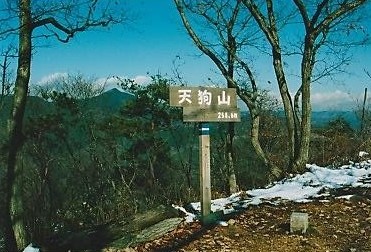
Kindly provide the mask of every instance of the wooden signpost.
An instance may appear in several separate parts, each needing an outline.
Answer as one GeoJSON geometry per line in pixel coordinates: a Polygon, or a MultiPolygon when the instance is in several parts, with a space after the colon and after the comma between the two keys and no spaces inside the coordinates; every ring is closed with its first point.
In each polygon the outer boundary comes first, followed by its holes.
{"type": "Polygon", "coordinates": [[[210,165],[210,139],[209,128],[208,124],[204,123],[199,123],[199,151],[200,173],[200,180],[201,212],[202,220],[211,213],[211,188],[210,165]]]}
{"type": "Polygon", "coordinates": [[[188,122],[199,122],[199,151],[200,173],[201,215],[202,220],[205,224],[207,218],[210,214],[211,210],[211,189],[210,166],[210,129],[207,122],[238,122],[241,120],[240,116],[240,112],[237,106],[237,99],[236,90],[232,88],[193,87],[175,86],[170,87],[170,105],[172,106],[183,107],[183,121],[188,122]]]}

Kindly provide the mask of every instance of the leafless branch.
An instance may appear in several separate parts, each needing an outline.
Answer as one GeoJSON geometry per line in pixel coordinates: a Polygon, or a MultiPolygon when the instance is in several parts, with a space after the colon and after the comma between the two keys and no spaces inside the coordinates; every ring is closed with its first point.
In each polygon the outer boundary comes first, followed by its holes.
{"type": "Polygon", "coordinates": [[[371,79],[371,73],[365,69],[364,70],[364,71],[369,78],[371,79]]]}
{"type": "MultiPolygon", "coordinates": [[[[117,6],[112,6],[112,3],[118,5],[119,3],[112,1],[102,1],[94,0],[74,1],[36,1],[33,3],[32,14],[32,23],[31,28],[34,30],[42,27],[46,30],[39,30],[32,38],[47,38],[54,37],[61,42],[66,43],[70,41],[70,39],[74,37],[76,33],[83,32],[91,28],[104,27],[114,24],[118,24],[128,20],[123,16],[123,11],[118,8],[114,9],[117,6]]],[[[0,18],[4,22],[0,22],[0,39],[5,39],[17,34],[20,28],[17,24],[18,12],[17,6],[10,1],[8,1],[9,3],[7,8],[3,11],[0,11],[0,14],[4,12],[4,18],[0,18]]]]}

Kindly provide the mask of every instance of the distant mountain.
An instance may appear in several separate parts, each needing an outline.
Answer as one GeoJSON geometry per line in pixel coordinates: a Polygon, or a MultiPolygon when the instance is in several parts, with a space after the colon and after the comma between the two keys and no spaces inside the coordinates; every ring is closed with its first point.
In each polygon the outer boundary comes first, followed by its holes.
{"type": "MultiPolygon", "coordinates": [[[[115,113],[119,111],[122,106],[127,102],[135,98],[134,96],[128,93],[119,91],[118,89],[114,88],[94,97],[80,101],[84,108],[88,110],[100,111],[107,114],[111,113],[115,113]]],[[[45,113],[51,112],[54,107],[52,102],[49,102],[39,97],[33,96],[29,96],[27,99],[26,112],[25,116],[32,116],[39,115],[45,113]]],[[[1,104],[0,109],[0,118],[1,124],[6,124],[6,121],[9,116],[13,100],[13,96],[6,96],[4,97],[0,97],[1,104]]]]}
{"type": "MultiPolygon", "coordinates": [[[[312,111],[312,119],[311,117],[313,127],[322,127],[326,126],[329,122],[340,117],[341,117],[347,121],[353,129],[357,129],[360,127],[360,123],[354,111],[336,111],[332,110],[330,111],[312,111]]],[[[284,111],[280,111],[276,114],[280,117],[284,117],[284,111]]]]}
{"type": "Polygon", "coordinates": [[[119,111],[122,106],[129,101],[134,99],[133,95],[126,92],[122,92],[117,89],[118,88],[114,88],[112,89],[107,91],[97,96],[84,100],[84,105],[88,105],[89,109],[99,110],[106,113],[109,112],[115,113],[115,112],[119,111]]]}
{"type": "Polygon", "coordinates": [[[329,122],[335,119],[340,117],[344,119],[350,124],[353,129],[356,129],[360,127],[360,123],[355,112],[353,111],[313,111],[312,114],[312,125],[315,127],[322,127],[326,125],[329,122]]]}
{"type": "MultiPolygon", "coordinates": [[[[103,113],[107,115],[111,113],[117,113],[122,107],[126,103],[134,99],[133,95],[114,88],[94,97],[81,101],[84,109],[91,110],[103,113]]],[[[340,117],[344,118],[354,129],[359,128],[360,123],[354,111],[312,111],[312,123],[313,127],[323,127],[330,121],[340,117]]],[[[53,107],[50,102],[48,102],[41,98],[33,96],[29,96],[28,99],[26,111],[26,116],[32,116],[44,113],[50,112],[53,107]]],[[[9,115],[12,101],[12,96],[8,96],[3,98],[4,104],[0,109],[0,124],[4,126],[9,115]]],[[[242,111],[243,115],[247,116],[248,111],[242,111]]],[[[280,116],[284,115],[283,110],[277,114],[280,116]]]]}
{"type": "MultiPolygon", "coordinates": [[[[30,116],[46,112],[46,111],[50,111],[51,107],[50,108],[50,103],[39,97],[33,96],[28,96],[27,99],[26,109],[25,114],[26,116],[30,116]]],[[[10,114],[13,101],[13,96],[3,96],[5,97],[1,97],[0,101],[2,101],[0,105],[0,117],[1,121],[6,120],[10,114]]]]}

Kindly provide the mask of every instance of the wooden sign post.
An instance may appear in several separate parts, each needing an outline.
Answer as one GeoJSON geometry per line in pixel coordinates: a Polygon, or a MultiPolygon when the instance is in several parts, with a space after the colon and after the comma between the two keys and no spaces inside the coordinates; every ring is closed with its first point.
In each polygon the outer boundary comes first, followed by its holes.
{"type": "Polygon", "coordinates": [[[237,99],[236,90],[232,88],[191,87],[178,86],[174,86],[170,88],[170,105],[173,106],[183,107],[183,121],[188,122],[199,122],[199,159],[200,169],[201,219],[204,224],[207,224],[211,221],[207,218],[211,212],[211,188],[210,165],[210,130],[209,126],[206,122],[240,122],[240,112],[237,106],[237,99]]]}

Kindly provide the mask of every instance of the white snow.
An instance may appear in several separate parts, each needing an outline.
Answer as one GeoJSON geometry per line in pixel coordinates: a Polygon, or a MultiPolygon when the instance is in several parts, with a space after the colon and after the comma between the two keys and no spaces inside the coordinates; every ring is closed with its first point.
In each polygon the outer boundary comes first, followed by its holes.
{"type": "MultiPolygon", "coordinates": [[[[230,213],[242,208],[245,208],[249,205],[257,205],[266,202],[273,204],[278,204],[283,201],[308,202],[320,197],[330,196],[327,189],[336,189],[344,187],[371,187],[371,160],[367,160],[359,163],[350,162],[350,164],[335,168],[327,168],[314,165],[307,165],[307,172],[295,176],[291,178],[280,181],[270,185],[265,188],[249,190],[232,195],[226,198],[214,199],[211,204],[211,212],[222,211],[225,213],[230,213]]],[[[197,215],[189,213],[183,208],[181,209],[186,215],[186,222],[194,221],[197,215]]],[[[196,211],[200,212],[200,202],[190,204],[196,211]]],[[[349,199],[352,195],[348,195],[341,198],[349,199]]]]}
{"type": "Polygon", "coordinates": [[[188,222],[192,222],[196,217],[196,215],[191,213],[187,212],[185,208],[178,206],[177,206],[173,204],[172,207],[173,207],[178,210],[186,214],[185,221],[188,222]]]}
{"type": "Polygon", "coordinates": [[[32,243],[28,245],[23,251],[24,252],[40,252],[40,249],[35,247],[33,247],[32,243]]]}
{"type": "Polygon", "coordinates": [[[363,157],[369,155],[369,153],[364,151],[360,151],[359,153],[359,157],[363,157]]]}

